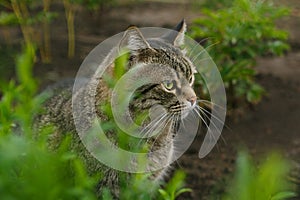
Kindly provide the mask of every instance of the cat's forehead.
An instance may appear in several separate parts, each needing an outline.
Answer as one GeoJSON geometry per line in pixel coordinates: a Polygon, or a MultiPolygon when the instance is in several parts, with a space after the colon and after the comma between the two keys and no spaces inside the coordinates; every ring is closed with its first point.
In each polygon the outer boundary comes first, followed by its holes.
{"type": "Polygon", "coordinates": [[[164,41],[163,39],[159,38],[152,38],[147,40],[150,46],[154,49],[158,50],[160,49],[168,53],[168,52],[174,54],[178,56],[183,56],[183,52],[178,48],[169,43],[164,41]]]}
{"type": "Polygon", "coordinates": [[[138,58],[138,62],[163,64],[168,66],[174,69],[181,77],[190,78],[194,73],[194,66],[190,60],[183,53],[180,49],[168,44],[158,40],[152,40],[151,44],[152,46],[151,47],[156,51],[152,51],[148,49],[141,49],[137,55],[136,55],[138,58]]]}

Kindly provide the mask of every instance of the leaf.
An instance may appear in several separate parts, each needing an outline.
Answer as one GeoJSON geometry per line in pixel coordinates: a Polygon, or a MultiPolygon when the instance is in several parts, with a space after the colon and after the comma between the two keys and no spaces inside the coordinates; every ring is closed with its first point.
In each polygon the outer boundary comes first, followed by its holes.
{"type": "Polygon", "coordinates": [[[252,103],[257,103],[261,100],[262,96],[265,92],[265,91],[260,85],[253,83],[252,83],[251,87],[247,93],[247,100],[252,103]]]}
{"type": "Polygon", "coordinates": [[[20,83],[26,85],[27,88],[28,86],[28,89],[32,90],[34,86],[33,87],[34,83],[33,78],[32,71],[34,59],[35,52],[34,54],[35,49],[31,44],[27,44],[24,51],[25,53],[17,57],[16,66],[17,76],[20,83]]]}
{"type": "Polygon", "coordinates": [[[274,153],[269,154],[263,162],[257,165],[252,160],[248,153],[244,152],[240,152],[238,156],[236,164],[237,164],[236,169],[234,180],[230,185],[227,193],[224,197],[229,200],[236,200],[234,199],[243,200],[268,200],[281,200],[286,199],[291,197],[295,197],[295,193],[293,191],[293,187],[287,182],[286,178],[289,173],[289,162],[284,159],[283,157],[278,154],[274,153]],[[277,194],[273,196],[273,194],[277,194]]]}
{"type": "Polygon", "coordinates": [[[4,25],[2,26],[9,25],[16,25],[18,24],[18,20],[15,14],[14,13],[2,12],[1,11],[0,18],[0,25],[4,25]]]}
{"type": "MultiPolygon", "coordinates": [[[[287,41],[288,31],[278,29],[275,25],[277,19],[288,14],[288,10],[283,7],[279,7],[266,1],[236,0],[227,7],[222,7],[219,9],[210,9],[207,7],[201,11],[201,18],[196,19],[193,23],[191,36],[197,39],[212,38],[216,41],[220,41],[219,44],[209,49],[209,53],[220,70],[224,85],[231,85],[232,92],[228,93],[233,94],[233,98],[243,98],[249,102],[253,103],[257,103],[261,98],[264,93],[261,88],[252,87],[252,83],[244,83],[248,80],[254,80],[255,73],[253,67],[257,57],[268,54],[281,55],[284,51],[289,50],[289,45],[287,41]]],[[[213,4],[215,0],[207,2],[213,4]]]]}
{"type": "Polygon", "coordinates": [[[188,188],[183,188],[179,190],[175,193],[175,197],[178,197],[180,194],[188,192],[192,192],[192,189],[188,188]]]}
{"type": "Polygon", "coordinates": [[[126,65],[129,57],[129,53],[124,51],[121,51],[120,55],[115,61],[114,73],[114,77],[116,81],[120,79],[124,74],[126,69],[126,65]]]}
{"type": "Polygon", "coordinates": [[[113,200],[113,198],[109,189],[107,188],[103,188],[102,197],[103,200],[113,200]]]}
{"type": "Polygon", "coordinates": [[[270,200],[281,200],[290,198],[297,197],[297,194],[293,192],[287,191],[286,192],[282,192],[278,193],[272,197],[271,198],[270,200]]]}
{"type": "Polygon", "coordinates": [[[169,194],[164,190],[162,189],[160,189],[158,190],[161,195],[162,196],[164,200],[169,200],[170,198],[169,194]]]}

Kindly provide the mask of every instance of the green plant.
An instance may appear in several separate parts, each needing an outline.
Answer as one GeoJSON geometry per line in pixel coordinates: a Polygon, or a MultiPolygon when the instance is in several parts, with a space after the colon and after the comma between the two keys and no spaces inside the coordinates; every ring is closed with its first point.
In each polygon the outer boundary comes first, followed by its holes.
{"type": "Polygon", "coordinates": [[[58,153],[51,152],[47,149],[45,140],[34,141],[26,137],[22,137],[13,134],[1,137],[0,146],[0,194],[2,199],[85,199],[89,200],[96,199],[94,192],[95,178],[91,178],[86,174],[84,166],[78,158],[73,154],[69,153],[61,148],[60,148],[58,153]]]}
{"type": "Polygon", "coordinates": [[[22,32],[25,44],[29,46],[36,45],[40,51],[41,58],[43,62],[47,63],[51,61],[51,57],[50,36],[50,29],[49,25],[51,21],[55,16],[55,13],[49,11],[51,0],[43,0],[42,6],[42,10],[39,10],[39,1],[35,0],[4,0],[0,2],[1,15],[0,13],[0,26],[7,26],[18,25],[22,32]],[[36,29],[36,26],[40,26],[38,25],[42,25],[42,29],[36,29]]]}
{"type": "Polygon", "coordinates": [[[42,22],[43,28],[43,33],[44,31],[43,38],[43,46],[41,52],[41,56],[43,61],[49,63],[51,60],[52,59],[51,55],[51,51],[50,32],[50,22],[53,17],[54,17],[54,13],[50,12],[49,9],[50,11],[51,0],[43,0],[43,10],[42,14],[43,18],[42,22]]]}
{"type": "Polygon", "coordinates": [[[36,137],[36,130],[32,128],[32,122],[35,115],[40,109],[41,102],[45,99],[45,96],[35,96],[37,87],[36,83],[32,75],[32,70],[34,54],[34,48],[28,45],[25,49],[25,53],[19,56],[16,61],[16,67],[18,82],[11,81],[7,84],[4,83],[0,85],[1,96],[0,107],[0,191],[1,199],[84,199],[91,200],[96,199],[94,192],[94,188],[96,181],[96,177],[89,177],[86,173],[83,163],[77,158],[75,154],[69,152],[68,149],[70,138],[66,138],[60,148],[56,151],[49,151],[47,143],[47,138],[48,134],[53,132],[52,127],[47,127],[39,131],[39,137],[36,137]]]}
{"type": "Polygon", "coordinates": [[[33,46],[26,46],[25,53],[19,56],[16,61],[17,67],[16,66],[17,77],[19,84],[16,84],[14,80],[12,80],[8,83],[4,82],[1,85],[0,89],[2,96],[0,103],[0,135],[7,135],[11,133],[16,128],[22,129],[26,133],[31,133],[31,127],[34,114],[39,110],[38,105],[42,102],[43,97],[33,97],[37,89],[37,86],[32,76],[32,70],[34,55],[35,50],[33,46]]]}
{"type": "Polygon", "coordinates": [[[193,191],[189,188],[185,188],[183,187],[184,185],[185,173],[182,171],[176,171],[174,175],[171,180],[167,183],[164,189],[159,189],[160,199],[167,200],[174,200],[180,195],[183,193],[189,192],[193,191]]]}
{"type": "Polygon", "coordinates": [[[121,174],[120,189],[120,199],[128,200],[135,199],[148,200],[155,199],[156,195],[157,195],[158,185],[149,179],[149,175],[145,174],[134,174],[129,178],[128,179],[128,174],[121,174]]]}
{"type": "Polygon", "coordinates": [[[205,0],[202,4],[201,6],[206,8],[213,9],[218,9],[226,7],[232,6],[233,1],[219,0],[205,0]]]}
{"type": "Polygon", "coordinates": [[[80,0],[63,0],[64,7],[65,9],[65,13],[67,21],[68,37],[68,57],[70,58],[74,57],[75,53],[75,25],[74,27],[75,19],[75,14],[78,4],[82,3],[82,1],[80,0]]]}
{"type": "Polygon", "coordinates": [[[234,99],[246,99],[248,102],[255,103],[259,101],[264,93],[264,89],[260,85],[255,82],[255,59],[259,56],[272,54],[277,55],[282,55],[284,51],[289,49],[287,42],[288,33],[284,31],[277,29],[275,25],[276,19],[288,15],[289,11],[287,8],[279,7],[274,6],[272,2],[268,1],[253,0],[235,0],[231,6],[215,11],[207,9],[202,10],[204,16],[195,20],[192,27],[191,36],[199,40],[205,39],[207,48],[216,64],[218,66],[226,88],[234,99]]]}
{"type": "Polygon", "coordinates": [[[93,11],[98,10],[102,8],[106,5],[110,5],[116,2],[116,0],[85,0],[83,3],[88,9],[93,11]]]}
{"type": "Polygon", "coordinates": [[[80,5],[86,6],[88,9],[92,10],[96,10],[98,9],[105,4],[111,3],[111,1],[105,0],[63,0],[63,4],[65,9],[65,14],[67,22],[68,36],[68,56],[69,58],[73,58],[75,55],[75,14],[78,9],[80,5]]]}
{"type": "Polygon", "coordinates": [[[258,166],[255,165],[249,155],[245,152],[240,152],[237,160],[236,167],[236,171],[234,177],[233,182],[229,185],[227,194],[222,198],[225,200],[232,200],[236,199],[243,200],[281,200],[291,198],[296,196],[295,192],[293,192],[291,185],[287,180],[288,175],[290,168],[289,163],[278,154],[272,154],[267,157],[267,159],[258,166]]]}

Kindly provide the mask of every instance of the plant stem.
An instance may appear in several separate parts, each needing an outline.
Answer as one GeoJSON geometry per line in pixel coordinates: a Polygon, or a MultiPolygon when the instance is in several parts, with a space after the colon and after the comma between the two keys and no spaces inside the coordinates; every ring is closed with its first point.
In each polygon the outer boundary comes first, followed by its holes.
{"type": "MultiPolygon", "coordinates": [[[[27,24],[26,20],[29,15],[27,8],[24,2],[22,0],[19,4],[17,0],[11,0],[11,5],[16,16],[20,25],[21,30],[23,34],[26,46],[33,46],[33,35],[32,28],[28,25],[27,24]]],[[[34,52],[32,52],[32,55],[34,55],[34,52]]],[[[34,51],[34,49],[31,50],[34,51]]]]}
{"type": "Polygon", "coordinates": [[[21,30],[23,34],[26,45],[27,44],[31,43],[31,40],[29,32],[27,29],[26,25],[24,23],[24,18],[21,11],[20,7],[17,1],[15,0],[11,0],[11,4],[14,12],[17,18],[20,25],[21,30]]]}
{"type": "Polygon", "coordinates": [[[51,60],[51,51],[50,34],[50,29],[49,22],[46,15],[49,11],[51,0],[43,0],[43,11],[45,16],[43,20],[43,42],[44,44],[42,48],[41,46],[41,52],[42,62],[47,63],[49,63],[51,60]]]}
{"type": "Polygon", "coordinates": [[[74,20],[75,10],[73,6],[72,5],[69,0],[63,0],[67,22],[68,32],[68,57],[70,58],[74,57],[75,53],[75,35],[74,20]]]}

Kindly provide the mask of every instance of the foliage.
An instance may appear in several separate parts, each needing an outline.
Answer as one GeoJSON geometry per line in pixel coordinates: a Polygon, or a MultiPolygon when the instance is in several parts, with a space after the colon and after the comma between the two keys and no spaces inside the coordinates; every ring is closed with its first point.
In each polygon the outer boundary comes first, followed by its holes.
{"type": "Polygon", "coordinates": [[[286,8],[273,6],[272,2],[255,0],[235,0],[231,6],[217,10],[203,9],[202,11],[205,16],[195,20],[192,29],[191,36],[197,39],[206,41],[206,46],[209,51],[211,56],[219,68],[222,77],[226,87],[232,94],[235,99],[245,99],[249,102],[254,103],[258,102],[261,98],[264,91],[262,87],[256,83],[254,78],[256,73],[254,69],[255,63],[255,59],[259,56],[270,55],[282,55],[289,47],[287,40],[288,35],[285,31],[277,29],[275,25],[275,20],[287,15],[290,11],[286,8]]]}
{"type": "Polygon", "coordinates": [[[15,81],[11,80],[8,84],[4,83],[1,84],[1,90],[2,96],[0,104],[0,135],[6,135],[12,132],[15,127],[19,126],[26,132],[31,132],[32,117],[37,111],[39,109],[37,105],[41,104],[42,97],[36,98],[33,97],[36,91],[36,84],[32,76],[32,68],[33,64],[34,50],[33,46],[26,46],[26,52],[17,58],[16,62],[17,66],[16,68],[19,85],[16,85],[15,81]]]}
{"type": "MultiPolygon", "coordinates": [[[[23,35],[24,41],[27,45],[36,45],[40,51],[41,58],[44,63],[48,63],[51,62],[50,22],[58,15],[54,12],[50,11],[50,7],[53,0],[43,0],[42,2],[38,0],[2,0],[0,3],[0,26],[11,26],[16,25],[20,27],[23,35]]],[[[65,13],[67,22],[68,36],[68,55],[71,59],[75,54],[75,15],[78,7],[81,5],[93,11],[97,10],[105,5],[110,4],[115,1],[101,0],[62,0],[65,9],[65,13]]]]}
{"type": "Polygon", "coordinates": [[[176,172],[172,178],[165,187],[164,189],[160,189],[158,190],[160,194],[160,199],[165,200],[175,200],[180,194],[188,192],[191,192],[192,190],[188,188],[186,188],[182,187],[184,186],[185,173],[182,171],[176,171],[176,172]]]}
{"type": "Polygon", "coordinates": [[[50,30],[49,25],[56,15],[54,12],[49,12],[50,4],[51,0],[42,0],[42,9],[38,9],[40,1],[34,0],[4,0],[0,2],[1,15],[0,13],[0,26],[5,26],[18,25],[21,29],[23,36],[25,44],[29,46],[33,45],[37,45],[40,51],[41,57],[43,62],[50,62],[51,58],[50,45],[50,36],[49,34],[50,30]],[[42,28],[37,29],[36,26],[41,26],[42,28]]]}
{"type": "Polygon", "coordinates": [[[49,152],[45,146],[46,142],[41,140],[39,141],[33,141],[27,138],[14,135],[9,135],[7,136],[2,136],[0,143],[0,177],[0,194],[2,199],[96,199],[94,193],[93,188],[95,184],[95,179],[86,175],[84,165],[77,159],[75,155],[62,151],[58,153],[49,152]]]}
{"type": "Polygon", "coordinates": [[[92,11],[98,10],[104,6],[105,5],[110,5],[116,2],[116,0],[84,0],[84,5],[90,10],[94,10],[92,11]]]}
{"type": "Polygon", "coordinates": [[[96,10],[103,6],[105,4],[111,3],[111,1],[105,0],[63,0],[63,4],[65,9],[65,14],[67,22],[68,36],[68,56],[69,58],[73,58],[75,55],[75,16],[77,9],[79,5],[82,5],[86,7],[91,10],[96,10]]]}
{"type": "Polygon", "coordinates": [[[221,0],[205,0],[202,4],[201,6],[206,8],[213,9],[218,9],[226,7],[232,6],[233,1],[221,0]]]}
{"type": "Polygon", "coordinates": [[[290,198],[296,196],[287,180],[288,173],[290,169],[289,167],[289,163],[278,154],[272,154],[268,156],[268,158],[257,167],[254,164],[249,155],[245,152],[240,152],[238,156],[236,170],[234,177],[233,182],[229,185],[227,194],[222,198],[225,200],[232,200],[236,199],[243,200],[267,200],[265,199],[274,200],[281,200],[290,198]]]}
{"type": "Polygon", "coordinates": [[[6,80],[13,76],[14,72],[14,68],[12,67],[7,67],[13,63],[18,53],[18,49],[10,46],[5,45],[1,45],[0,48],[0,61],[1,59],[0,66],[0,71],[2,72],[6,72],[0,74],[0,83],[1,85],[1,81],[6,80]]]}
{"type": "MultiPolygon", "coordinates": [[[[183,193],[192,191],[191,189],[182,187],[184,186],[185,173],[183,171],[177,170],[171,179],[163,188],[159,188],[159,185],[149,179],[149,174],[136,174],[132,175],[132,177],[128,179],[128,176],[124,174],[121,174],[120,193],[120,199],[125,200],[130,200],[134,199],[145,200],[157,199],[164,200],[174,200],[183,193]]],[[[109,196],[109,190],[106,190],[103,196],[109,196]]],[[[104,198],[102,200],[110,200],[110,196],[108,199],[104,198]]]]}
{"type": "Polygon", "coordinates": [[[34,97],[37,87],[31,73],[33,62],[33,47],[27,46],[25,53],[19,56],[16,62],[17,66],[18,84],[12,81],[7,85],[1,84],[2,97],[0,103],[0,178],[0,195],[2,199],[96,199],[94,192],[95,178],[92,178],[87,175],[83,164],[75,155],[67,151],[69,138],[66,139],[63,145],[59,148],[57,152],[50,152],[47,147],[47,135],[52,132],[51,126],[39,131],[41,136],[36,139],[34,129],[32,129],[32,123],[33,117],[40,109],[40,105],[45,97],[41,96],[34,97]]]}
{"type": "Polygon", "coordinates": [[[63,2],[65,10],[65,14],[67,22],[68,36],[68,57],[71,58],[75,56],[75,18],[76,4],[78,4],[82,1],[78,0],[71,1],[69,0],[63,0],[63,2]]]}
{"type": "Polygon", "coordinates": [[[156,199],[156,198],[158,187],[157,183],[154,182],[149,179],[149,175],[145,174],[133,174],[128,180],[128,175],[124,174],[121,174],[120,193],[120,199],[128,200],[135,199],[147,200],[156,199]]]}

